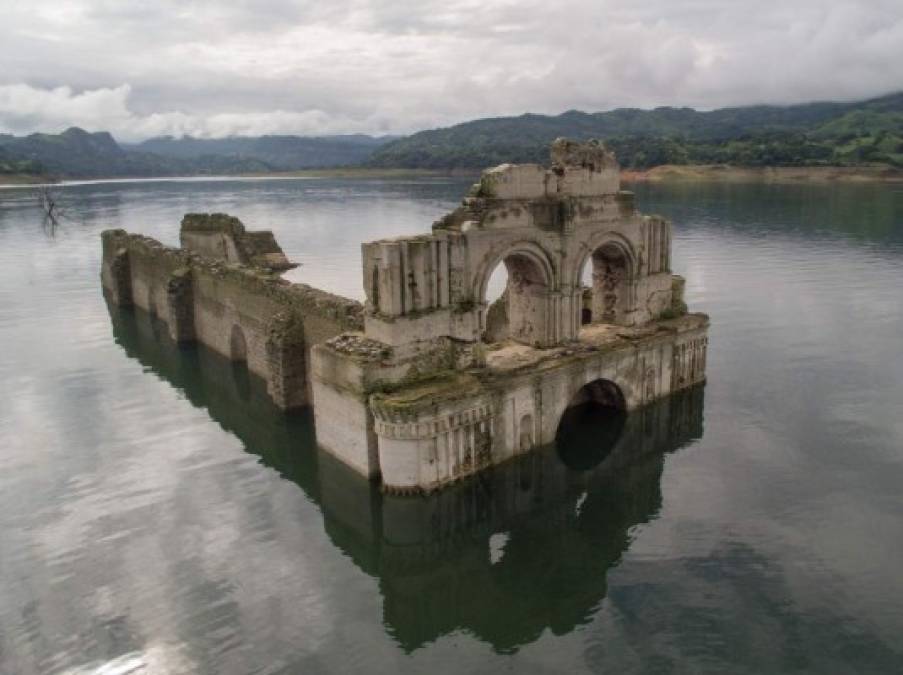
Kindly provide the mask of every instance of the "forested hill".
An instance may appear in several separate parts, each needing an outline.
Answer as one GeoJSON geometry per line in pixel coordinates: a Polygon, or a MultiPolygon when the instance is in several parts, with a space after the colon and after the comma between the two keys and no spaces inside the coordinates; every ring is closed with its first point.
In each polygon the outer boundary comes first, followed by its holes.
{"type": "Polygon", "coordinates": [[[277,135],[257,137],[233,137],[213,139],[158,137],[125,148],[180,159],[194,159],[213,156],[240,158],[254,158],[277,170],[291,170],[356,165],[368,159],[377,148],[398,137],[375,137],[359,134],[315,137],[306,137],[286,135],[277,135]]]}
{"type": "Polygon", "coordinates": [[[56,177],[127,177],[259,173],[363,165],[377,168],[452,169],[479,169],[505,162],[547,162],[549,142],[561,136],[577,139],[601,138],[615,151],[623,168],[643,169],[664,164],[729,164],[739,166],[798,166],[883,164],[903,168],[903,92],[856,103],[815,103],[783,107],[749,106],[702,112],[687,108],[621,109],[601,113],[567,112],[557,116],[528,114],[517,117],[482,119],[446,128],[420,132],[404,138],[374,137],[359,135],[311,137],[287,136],[237,137],[218,139],[160,137],[132,145],[121,145],[107,132],[90,133],[74,127],[60,134],[33,134],[23,137],[0,134],[0,174],[34,174],[56,177]]]}
{"type": "Polygon", "coordinates": [[[73,127],[60,134],[33,134],[22,137],[0,134],[0,174],[27,174],[60,177],[135,177],[256,173],[314,168],[326,168],[356,165],[367,159],[376,148],[392,138],[375,138],[361,135],[316,137],[274,136],[215,139],[173,138],[156,138],[134,145],[119,145],[107,131],[92,133],[73,127]]]}
{"type": "Polygon", "coordinates": [[[747,106],[700,112],[689,108],[621,109],[598,113],[571,111],[555,116],[528,114],[517,117],[482,119],[445,128],[420,132],[384,145],[368,161],[369,166],[440,169],[479,168],[506,162],[546,162],[548,144],[560,135],[576,139],[601,138],[614,149],[624,168],[644,168],[664,164],[701,164],[724,163],[748,166],[781,165],[833,165],[881,163],[903,166],[903,92],[856,103],[827,102],[788,106],[747,106]]]}

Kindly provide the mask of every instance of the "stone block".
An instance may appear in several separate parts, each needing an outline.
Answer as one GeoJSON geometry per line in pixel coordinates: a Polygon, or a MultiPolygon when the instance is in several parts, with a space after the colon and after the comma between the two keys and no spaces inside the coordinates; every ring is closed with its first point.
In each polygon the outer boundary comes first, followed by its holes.
{"type": "Polygon", "coordinates": [[[499,199],[538,199],[546,196],[549,177],[547,170],[538,165],[530,164],[518,165],[504,164],[497,167],[484,171],[481,178],[480,187],[481,196],[499,199]]]}

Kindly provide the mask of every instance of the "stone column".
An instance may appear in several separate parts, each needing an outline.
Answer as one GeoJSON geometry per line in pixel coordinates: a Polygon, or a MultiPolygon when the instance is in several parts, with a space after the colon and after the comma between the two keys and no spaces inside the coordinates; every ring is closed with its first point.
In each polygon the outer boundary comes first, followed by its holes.
{"type": "Polygon", "coordinates": [[[127,247],[122,245],[121,238],[127,235],[123,230],[108,230],[102,233],[103,252],[102,271],[102,284],[107,291],[112,302],[119,306],[129,306],[133,305],[130,260],[127,247]]]}
{"type": "Polygon", "coordinates": [[[195,330],[193,279],[191,270],[187,268],[180,268],[173,272],[169,279],[167,286],[167,322],[171,338],[178,343],[194,341],[196,337],[195,330]]]}
{"type": "Polygon", "coordinates": [[[267,390],[277,406],[283,409],[298,408],[308,404],[309,398],[307,387],[307,349],[302,318],[288,313],[276,315],[268,329],[266,348],[269,373],[267,380],[267,390]]]}

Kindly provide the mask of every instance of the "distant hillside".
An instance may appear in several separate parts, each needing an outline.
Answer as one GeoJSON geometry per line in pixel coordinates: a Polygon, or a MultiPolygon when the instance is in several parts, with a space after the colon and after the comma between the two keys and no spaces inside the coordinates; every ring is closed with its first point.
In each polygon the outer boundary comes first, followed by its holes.
{"type": "Polygon", "coordinates": [[[43,173],[43,167],[39,162],[31,160],[24,159],[15,155],[4,148],[2,144],[4,139],[9,137],[0,134],[0,175],[8,174],[30,174],[35,175],[43,173]]]}
{"type": "Polygon", "coordinates": [[[293,170],[344,166],[360,164],[369,158],[376,149],[398,137],[373,137],[365,135],[355,135],[312,137],[282,135],[257,137],[232,137],[221,139],[199,139],[191,137],[178,138],[168,137],[154,138],[132,146],[124,146],[130,149],[183,159],[198,159],[204,157],[219,156],[237,159],[249,158],[263,162],[276,170],[293,170]]]}
{"type": "Polygon", "coordinates": [[[0,134],[0,174],[38,174],[67,177],[134,177],[260,173],[282,170],[346,166],[360,163],[387,140],[363,136],[308,137],[272,136],[210,140],[189,138],[158,138],[134,145],[120,146],[108,132],[92,133],[73,127],[60,134],[37,134],[21,137],[0,134]]]}
{"type": "Polygon", "coordinates": [[[642,170],[660,165],[727,164],[745,167],[782,166],[859,166],[869,164],[903,167],[903,92],[861,102],[827,102],[788,106],[747,106],[700,112],[689,108],[621,109],[598,113],[571,111],[555,116],[528,114],[517,117],[483,119],[400,138],[358,135],[311,137],[287,136],[238,137],[211,139],[161,137],[130,145],[120,145],[107,132],[89,133],[74,127],[60,134],[33,134],[22,138],[0,134],[0,175],[36,174],[65,177],[134,177],[257,173],[352,166],[433,170],[478,169],[506,162],[546,162],[548,144],[557,137],[601,138],[615,151],[623,168],[642,170]]]}
{"type": "Polygon", "coordinates": [[[481,119],[441,129],[420,132],[384,145],[366,162],[369,166],[440,169],[479,168],[505,162],[546,162],[548,143],[560,136],[578,139],[601,138],[614,149],[623,167],[642,168],[664,164],[729,163],[747,166],[885,163],[903,167],[903,92],[887,96],[855,103],[814,103],[790,106],[747,106],[700,112],[688,108],[622,109],[599,113],[571,111],[555,116],[528,114],[517,117],[481,119]]]}

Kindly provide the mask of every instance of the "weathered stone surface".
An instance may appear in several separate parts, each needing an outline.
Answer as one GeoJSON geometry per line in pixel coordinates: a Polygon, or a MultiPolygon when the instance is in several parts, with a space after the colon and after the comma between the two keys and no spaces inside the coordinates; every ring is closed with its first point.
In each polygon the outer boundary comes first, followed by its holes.
{"type": "Polygon", "coordinates": [[[509,274],[508,315],[510,337],[531,344],[545,346],[576,338],[583,316],[581,273],[586,264],[594,269],[594,318],[631,326],[652,320],[670,305],[670,223],[660,218],[643,216],[634,210],[632,193],[620,193],[618,171],[613,155],[598,143],[579,144],[559,139],[552,147],[553,168],[507,164],[485,171],[479,185],[457,210],[435,224],[431,235],[381,240],[363,245],[364,284],[367,295],[366,327],[369,336],[393,345],[448,336],[467,341],[478,341],[487,328],[486,284],[497,265],[504,264],[509,274]]]}
{"type": "MultiPolygon", "coordinates": [[[[550,178],[549,172],[539,165],[528,164],[524,165],[503,164],[497,167],[484,171],[478,189],[479,196],[501,199],[538,199],[548,195],[550,178]]],[[[554,192],[556,182],[552,181],[552,188],[554,192]]]]}
{"type": "Polygon", "coordinates": [[[671,225],[661,217],[638,214],[632,193],[619,191],[618,167],[602,144],[557,140],[551,149],[552,167],[503,165],[487,171],[459,208],[433,225],[431,233],[362,244],[365,305],[278,277],[284,256],[270,233],[248,233],[238,220],[222,214],[190,214],[182,221],[182,249],[170,249],[151,239],[117,230],[103,232],[102,282],[115,303],[136,305],[165,321],[174,340],[198,340],[265,378],[270,396],[284,409],[313,403],[318,442],[354,469],[400,495],[433,490],[552,441],[567,407],[590,400],[631,410],[705,380],[708,316],[688,313],[683,298],[684,281],[670,271],[671,225]],[[498,265],[504,265],[509,278],[502,298],[491,307],[486,298],[487,282],[498,265]],[[583,283],[585,266],[591,273],[588,287],[583,283]]]}
{"type": "Polygon", "coordinates": [[[271,231],[247,231],[239,219],[222,213],[190,213],[183,217],[180,230],[180,244],[183,249],[192,251],[210,259],[261,267],[277,271],[283,271],[297,267],[297,264],[289,261],[277,243],[271,231]]]}
{"type": "Polygon", "coordinates": [[[614,153],[607,150],[603,144],[597,141],[580,142],[558,137],[552,144],[550,150],[550,157],[553,170],[560,171],[566,168],[585,168],[595,172],[602,172],[606,170],[618,171],[619,169],[614,153]]]}
{"type": "Polygon", "coordinates": [[[552,168],[506,164],[486,171],[459,208],[433,225],[432,234],[376,241],[362,245],[366,302],[364,334],[337,338],[314,348],[313,392],[320,443],[360,471],[365,456],[368,476],[380,475],[384,488],[403,494],[435,489],[552,440],[565,409],[573,402],[603,396],[630,410],[704,380],[708,317],[686,314],[682,280],[670,272],[671,223],[635,212],[633,194],[619,191],[619,171],[613,155],[598,143],[576,143],[559,138],[551,147],[552,168]],[[485,298],[488,279],[499,264],[504,264],[509,277],[504,295],[491,307],[485,298]],[[357,422],[354,440],[347,438],[349,427],[333,430],[344,409],[357,422]],[[583,269],[591,269],[590,287],[583,287],[583,269]]]}
{"type": "MultiPolygon", "coordinates": [[[[310,400],[308,377],[309,350],[313,344],[349,330],[363,328],[362,307],[359,303],[301,284],[292,284],[276,275],[271,267],[229,262],[197,251],[197,241],[183,249],[172,249],[150,238],[115,229],[102,232],[103,250],[102,281],[113,302],[120,305],[135,305],[165,321],[173,339],[182,342],[198,341],[233,360],[246,361],[249,370],[263,378],[275,403],[285,409],[307,405],[310,400]]],[[[197,233],[215,233],[243,231],[240,222],[227,216],[187,218],[188,230],[197,233]]]]}

